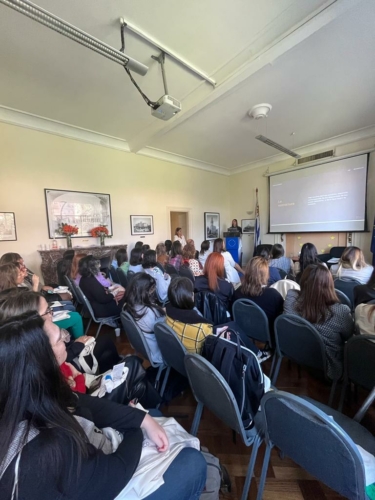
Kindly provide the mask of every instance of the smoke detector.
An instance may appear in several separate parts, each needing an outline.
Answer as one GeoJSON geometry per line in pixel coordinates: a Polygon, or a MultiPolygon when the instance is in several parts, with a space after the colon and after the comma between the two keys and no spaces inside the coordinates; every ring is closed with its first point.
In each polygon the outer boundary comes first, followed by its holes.
{"type": "Polygon", "coordinates": [[[256,120],[264,118],[267,118],[268,114],[272,109],[271,105],[267,103],[263,103],[253,106],[251,109],[248,113],[248,115],[252,118],[256,119],[256,120]]]}

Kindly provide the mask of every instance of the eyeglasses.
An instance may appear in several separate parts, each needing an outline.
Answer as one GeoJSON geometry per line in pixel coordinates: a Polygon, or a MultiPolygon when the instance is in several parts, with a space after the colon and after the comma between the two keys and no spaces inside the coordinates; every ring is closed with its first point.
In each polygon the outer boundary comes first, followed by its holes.
{"type": "Polygon", "coordinates": [[[53,309],[50,307],[48,307],[45,313],[41,314],[40,316],[42,317],[49,314],[53,315],[53,309]]]}

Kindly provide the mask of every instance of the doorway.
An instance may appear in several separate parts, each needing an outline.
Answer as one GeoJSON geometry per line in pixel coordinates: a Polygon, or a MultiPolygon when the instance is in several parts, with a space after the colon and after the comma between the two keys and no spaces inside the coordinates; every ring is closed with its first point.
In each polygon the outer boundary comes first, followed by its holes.
{"type": "Polygon", "coordinates": [[[171,240],[173,243],[176,228],[178,227],[182,228],[182,232],[186,240],[189,238],[189,211],[170,211],[170,224],[171,236],[171,240]]]}

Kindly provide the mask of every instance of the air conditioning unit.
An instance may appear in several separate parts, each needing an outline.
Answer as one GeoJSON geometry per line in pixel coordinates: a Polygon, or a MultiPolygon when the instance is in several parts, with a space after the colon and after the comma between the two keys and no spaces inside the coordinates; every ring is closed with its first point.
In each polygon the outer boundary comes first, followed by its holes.
{"type": "Polygon", "coordinates": [[[298,166],[313,162],[334,156],[334,150],[329,150],[327,151],[308,156],[299,158],[296,161],[295,165],[298,166]]]}

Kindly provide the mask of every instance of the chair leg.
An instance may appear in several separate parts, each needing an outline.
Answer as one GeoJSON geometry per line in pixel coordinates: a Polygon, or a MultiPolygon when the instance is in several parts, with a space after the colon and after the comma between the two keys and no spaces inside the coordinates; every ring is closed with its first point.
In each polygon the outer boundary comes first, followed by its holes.
{"type": "Polygon", "coordinates": [[[86,336],[89,329],[89,326],[90,328],[92,321],[92,319],[91,316],[86,327],[85,332],[85,334],[86,336]]]}
{"type": "Polygon", "coordinates": [[[276,354],[274,351],[272,362],[270,371],[269,376],[269,377],[272,381],[273,372],[274,373],[276,358],[276,354]]]}
{"type": "Polygon", "coordinates": [[[282,356],[278,357],[275,369],[273,374],[272,381],[272,385],[275,385],[278,377],[281,364],[282,360],[282,356]]]}
{"type": "Polygon", "coordinates": [[[336,380],[334,381],[333,382],[331,388],[328,404],[328,406],[332,407],[333,400],[337,385],[337,380],[336,380]]]}
{"type": "Polygon", "coordinates": [[[242,495],[241,500],[247,500],[249,489],[251,482],[253,474],[257,453],[261,443],[261,439],[258,435],[254,441],[250,458],[246,477],[242,495]]]}
{"type": "Polygon", "coordinates": [[[95,339],[96,338],[98,337],[100,332],[103,325],[103,323],[100,323],[96,333],[95,339]]]}
{"type": "Polygon", "coordinates": [[[263,463],[261,476],[260,481],[258,487],[257,499],[255,500],[262,500],[264,487],[265,485],[266,477],[269,463],[272,446],[271,444],[267,444],[263,463]]]}
{"type": "Polygon", "coordinates": [[[347,381],[344,381],[340,397],[340,400],[338,410],[340,412],[342,412],[343,404],[344,404],[345,396],[347,391],[348,383],[347,381]]]}
{"type": "Polygon", "coordinates": [[[155,384],[154,386],[156,390],[158,390],[161,374],[165,367],[164,365],[160,365],[158,369],[157,376],[156,374],[155,384]]]}
{"type": "Polygon", "coordinates": [[[163,383],[161,388],[160,395],[162,397],[164,393],[166,387],[170,372],[171,368],[172,367],[168,366],[165,374],[164,377],[163,383]]]}
{"type": "Polygon", "coordinates": [[[198,403],[195,413],[192,425],[190,432],[193,436],[196,436],[197,434],[201,418],[204,405],[202,404],[204,403],[198,403]]]}
{"type": "Polygon", "coordinates": [[[373,388],[363,404],[354,417],[353,420],[360,422],[369,408],[373,402],[375,398],[375,388],[373,388]]]}

